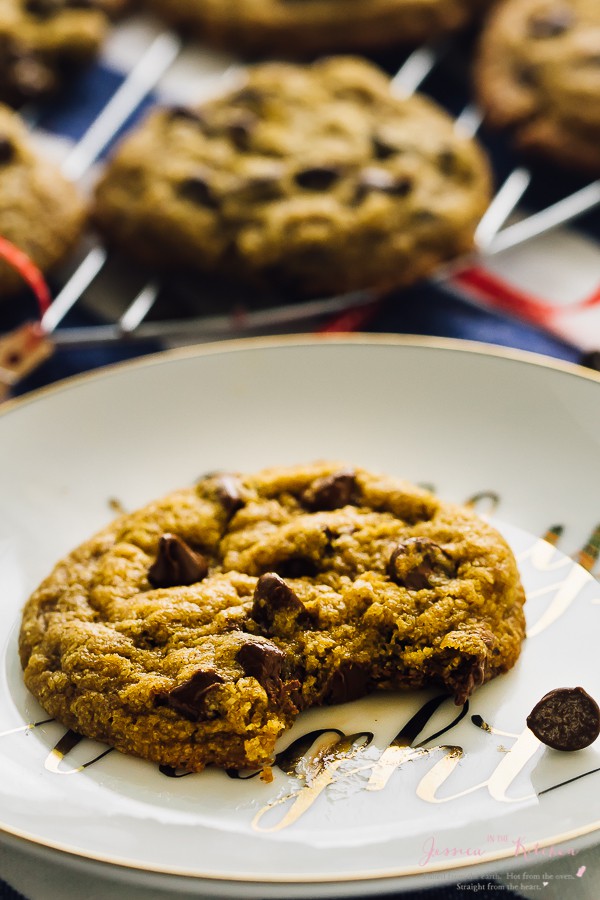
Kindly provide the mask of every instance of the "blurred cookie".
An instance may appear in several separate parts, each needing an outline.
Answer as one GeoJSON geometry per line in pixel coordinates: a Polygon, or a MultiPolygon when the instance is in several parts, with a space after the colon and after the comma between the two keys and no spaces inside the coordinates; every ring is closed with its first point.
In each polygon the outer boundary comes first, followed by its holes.
{"type": "Polygon", "coordinates": [[[262,767],[272,762],[276,740],[304,708],[353,700],[375,690],[439,687],[462,705],[476,688],[514,666],[524,637],[523,592],[514,557],[500,534],[468,510],[447,503],[404,481],[328,463],[265,470],[255,475],[209,475],[191,489],[178,491],[114,522],[62,560],[25,605],[19,649],[26,683],[48,713],[78,733],[162,764],[199,771],[210,763],[226,768],[262,767]]]}
{"type": "Polygon", "coordinates": [[[56,90],[73,70],[90,60],[96,54],[106,33],[107,18],[104,10],[109,9],[99,0],[0,0],[0,100],[13,105],[39,98],[56,90]]]}
{"type": "Polygon", "coordinates": [[[392,95],[387,76],[367,62],[342,56],[306,66],[271,63],[250,68],[244,86],[195,110],[178,108],[156,111],[120,145],[97,188],[95,218],[108,240],[147,264],[173,270],[181,268],[219,274],[244,284],[305,297],[364,288],[383,288],[411,283],[472,246],[474,230],[489,201],[488,165],[476,143],[457,133],[449,116],[430,101],[416,95],[402,100],[392,95]]]}
{"type": "Polygon", "coordinates": [[[600,174],[600,2],[596,0],[503,0],[492,14],[484,30],[475,72],[478,94],[488,122],[494,127],[511,129],[516,143],[520,148],[549,158],[561,164],[600,174]]]}
{"type": "MultiPolygon", "coordinates": [[[[32,149],[26,130],[17,115],[5,107],[0,106],[0,234],[21,249],[43,272],[47,272],[64,259],[74,247],[83,228],[86,216],[85,205],[76,188],[62,176],[56,166],[45,160],[32,149]]],[[[0,297],[14,292],[23,286],[20,277],[8,264],[0,259],[0,297]]]]}
{"type": "Polygon", "coordinates": [[[299,56],[337,51],[354,51],[403,44],[416,44],[466,25],[485,4],[485,0],[372,0],[239,0],[233,3],[220,0],[149,0],[157,13],[176,25],[192,29],[203,39],[218,46],[236,49],[250,54],[299,56]]]}

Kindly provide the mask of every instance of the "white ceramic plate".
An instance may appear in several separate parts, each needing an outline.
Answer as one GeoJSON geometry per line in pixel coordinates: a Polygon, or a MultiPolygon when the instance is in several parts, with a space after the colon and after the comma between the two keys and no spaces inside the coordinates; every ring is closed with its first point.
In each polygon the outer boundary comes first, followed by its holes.
{"type": "MultiPolygon", "coordinates": [[[[2,599],[0,702],[0,821],[6,841],[18,838],[40,856],[53,849],[64,862],[92,867],[104,863],[122,880],[227,897],[368,894],[428,883],[443,872],[465,877],[575,851],[599,839],[600,742],[579,753],[559,753],[543,748],[525,728],[525,719],[536,700],[553,687],[579,685],[600,698],[597,644],[600,627],[600,585],[556,547],[538,540],[552,525],[565,527],[559,546],[571,555],[586,544],[600,518],[600,376],[533,356],[459,343],[406,338],[359,336],[339,339],[294,338],[230,343],[160,355],[61,384],[8,407],[0,419],[0,595],[2,599]],[[430,708],[414,738],[425,746],[408,761],[388,744],[435,693],[384,695],[303,715],[281,747],[315,729],[337,729],[347,735],[368,732],[306,780],[275,769],[275,781],[235,780],[216,770],[187,777],[168,777],[151,764],[123,756],[87,740],[65,743],[64,728],[47,718],[22,686],[16,648],[20,609],[27,595],[60,557],[109,520],[111,497],[131,509],[212,469],[247,469],[333,457],[431,484],[444,499],[463,501],[482,493],[480,504],[507,536],[519,558],[528,594],[529,637],[516,669],[479,690],[461,720],[448,729],[460,712],[448,699],[430,708]]],[[[331,730],[319,740],[332,742],[338,735],[331,730]]]]}

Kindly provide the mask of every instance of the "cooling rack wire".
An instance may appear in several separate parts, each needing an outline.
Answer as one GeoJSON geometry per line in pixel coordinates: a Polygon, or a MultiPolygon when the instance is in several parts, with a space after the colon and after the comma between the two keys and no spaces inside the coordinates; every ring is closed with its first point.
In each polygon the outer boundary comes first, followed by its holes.
{"type": "MultiPolygon", "coordinates": [[[[234,307],[218,314],[192,314],[175,318],[147,319],[161,294],[161,283],[152,279],[124,301],[124,308],[114,320],[80,327],[60,327],[67,314],[78,304],[85,305],[87,293],[101,281],[111,256],[96,236],[92,245],[64,281],[34,327],[29,322],[0,339],[0,400],[5,399],[16,384],[58,347],[82,347],[156,340],[169,344],[193,343],[249,334],[265,333],[328,319],[321,331],[358,329],[369,321],[382,299],[374,293],[363,291],[291,304],[274,305],[258,309],[234,307]]],[[[495,308],[484,293],[470,290],[475,267],[573,220],[600,205],[600,180],[594,181],[534,214],[525,215],[519,206],[533,178],[532,170],[520,165],[513,169],[498,189],[476,230],[474,252],[440,268],[429,281],[467,302],[486,308],[495,308]]],[[[165,30],[151,39],[126,77],[76,145],[70,149],[61,164],[63,175],[75,182],[83,182],[114,137],[160,83],[182,51],[183,41],[173,33],[165,30]]],[[[410,53],[391,80],[391,90],[403,96],[417,91],[442,62],[449,45],[425,45],[410,53]]],[[[469,102],[455,119],[455,128],[475,137],[482,122],[480,112],[469,102]]],[[[231,65],[217,78],[220,91],[244,73],[242,65],[231,65]]],[[[503,313],[543,325],[533,309],[503,307],[503,313]]],[[[38,109],[28,108],[21,113],[33,131],[40,117],[38,109]]]]}

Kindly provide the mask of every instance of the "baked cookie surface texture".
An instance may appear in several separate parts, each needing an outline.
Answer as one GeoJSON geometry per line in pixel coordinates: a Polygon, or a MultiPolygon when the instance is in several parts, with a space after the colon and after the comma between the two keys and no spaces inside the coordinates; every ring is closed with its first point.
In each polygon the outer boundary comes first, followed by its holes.
{"type": "Polygon", "coordinates": [[[495,8],[483,33],[475,74],[479,98],[489,123],[494,127],[511,129],[518,147],[567,166],[598,174],[600,170],[600,3],[596,0],[503,0],[495,8]]]}
{"type": "Polygon", "coordinates": [[[392,95],[387,76],[368,63],[348,57],[325,60],[308,67],[273,63],[250,68],[244,86],[195,110],[180,107],[156,111],[122,143],[97,186],[95,218],[108,240],[149,265],[174,270],[200,270],[251,287],[276,291],[290,298],[314,296],[364,288],[383,288],[409,283],[431,272],[438,264],[472,248],[474,230],[489,201],[488,165],[474,141],[456,134],[451,117],[427,100],[417,96],[401,99],[392,95]]]}
{"type": "MultiPolygon", "coordinates": [[[[33,148],[25,127],[17,115],[0,104],[0,234],[24,252],[43,272],[47,272],[64,259],[74,247],[82,231],[87,213],[86,206],[76,187],[63,177],[56,166],[42,158],[33,148]]],[[[20,276],[4,261],[0,259],[0,297],[11,294],[23,286],[20,276]]]]}
{"type": "Polygon", "coordinates": [[[54,92],[74,70],[94,57],[105,37],[107,22],[102,3],[91,0],[0,0],[0,100],[13,104],[29,101],[54,92]]]}
{"type": "Polygon", "coordinates": [[[24,612],[19,646],[26,684],[50,715],[77,732],[157,763],[198,771],[210,763],[227,768],[264,767],[272,760],[275,742],[304,708],[356,699],[372,691],[437,686],[462,704],[476,687],[511,668],[519,655],[524,632],[523,593],[513,555],[501,536],[467,509],[449,504],[406,482],[327,462],[265,471],[250,476],[216,474],[114,522],[63,560],[29,599],[24,612]]]}
{"type": "Polygon", "coordinates": [[[176,25],[192,29],[203,39],[213,44],[255,54],[290,54],[294,56],[335,51],[361,50],[424,41],[466,25],[485,4],[485,0],[308,0],[186,0],[150,0],[157,13],[176,25]]]}

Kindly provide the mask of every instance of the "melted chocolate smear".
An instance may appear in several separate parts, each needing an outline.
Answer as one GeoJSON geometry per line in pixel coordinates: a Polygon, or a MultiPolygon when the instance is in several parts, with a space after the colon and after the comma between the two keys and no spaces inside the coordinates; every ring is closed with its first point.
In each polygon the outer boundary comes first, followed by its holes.
{"type": "Polygon", "coordinates": [[[167,706],[191,721],[198,722],[204,717],[206,696],[212,688],[225,682],[217,672],[200,670],[193,675],[191,679],[168,693],[162,693],[156,696],[156,706],[167,706]]]}
{"type": "Polygon", "coordinates": [[[527,719],[527,726],[540,741],[551,748],[562,751],[572,751],[584,749],[594,742],[600,734],[600,708],[594,699],[581,687],[559,688],[548,692],[535,706],[527,719]]]}
{"type": "Polygon", "coordinates": [[[175,535],[167,533],[160,538],[157,559],[148,571],[148,579],[151,585],[156,588],[162,588],[193,584],[205,578],[208,572],[208,562],[203,555],[192,550],[187,543],[175,535]]]}

